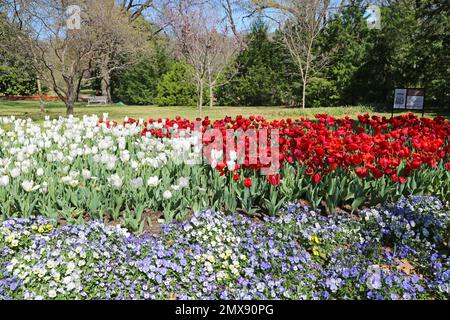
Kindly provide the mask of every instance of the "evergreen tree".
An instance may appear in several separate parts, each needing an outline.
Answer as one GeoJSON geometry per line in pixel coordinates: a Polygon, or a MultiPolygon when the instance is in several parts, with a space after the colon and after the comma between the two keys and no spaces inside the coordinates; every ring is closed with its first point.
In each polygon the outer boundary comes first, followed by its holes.
{"type": "Polygon", "coordinates": [[[2,44],[9,43],[15,32],[21,32],[14,27],[14,25],[7,23],[5,18],[0,12],[0,38],[2,42],[0,45],[0,94],[7,95],[31,95],[37,92],[37,82],[36,75],[31,65],[27,62],[28,58],[24,52],[18,52],[18,50],[13,50],[7,46],[3,46],[2,44]]]}
{"type": "Polygon", "coordinates": [[[113,75],[111,84],[112,88],[113,101],[121,101],[127,104],[144,105],[155,104],[156,100],[158,85],[165,73],[169,71],[173,62],[166,52],[164,47],[156,44],[155,53],[153,54],[149,54],[143,58],[141,62],[125,70],[122,70],[113,75]]]}
{"type": "Polygon", "coordinates": [[[287,90],[292,84],[289,80],[289,73],[285,70],[290,63],[286,63],[286,54],[281,46],[274,40],[269,38],[268,27],[262,19],[258,19],[252,26],[251,32],[248,37],[246,49],[241,52],[236,59],[235,63],[237,70],[230,71],[233,75],[230,81],[218,89],[217,96],[220,105],[230,105],[258,106],[267,105],[277,105],[285,103],[292,99],[287,90]]]}
{"type": "Polygon", "coordinates": [[[165,74],[162,79],[157,88],[157,92],[156,103],[161,106],[192,106],[196,105],[196,87],[192,80],[191,71],[188,66],[179,62],[175,62],[170,71],[165,74]]]}
{"type": "MultiPolygon", "coordinates": [[[[335,16],[329,21],[325,30],[319,40],[319,44],[322,50],[334,50],[329,66],[323,71],[323,79],[314,79],[315,86],[320,90],[318,83],[327,88],[324,91],[329,94],[327,101],[324,101],[320,104],[331,105],[344,105],[349,104],[353,105],[361,101],[361,92],[354,89],[358,85],[357,72],[365,65],[368,50],[373,46],[370,40],[370,32],[367,27],[366,21],[364,17],[365,7],[362,0],[352,0],[349,4],[339,15],[335,16]]],[[[314,95],[308,99],[318,100],[314,95]]],[[[308,94],[314,93],[313,87],[308,94]]]]}

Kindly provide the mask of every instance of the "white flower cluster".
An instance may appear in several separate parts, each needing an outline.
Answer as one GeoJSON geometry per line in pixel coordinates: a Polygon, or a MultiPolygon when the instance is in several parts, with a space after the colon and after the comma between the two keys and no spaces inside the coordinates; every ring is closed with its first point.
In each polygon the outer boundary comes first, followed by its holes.
{"type": "MultiPolygon", "coordinates": [[[[115,172],[118,166],[128,166],[133,170],[137,170],[142,167],[149,167],[158,168],[167,165],[169,161],[191,165],[199,163],[202,150],[197,137],[183,137],[158,139],[148,134],[139,138],[143,127],[137,123],[113,126],[108,127],[106,123],[99,124],[99,118],[95,116],[85,116],[81,119],[70,117],[51,120],[47,118],[41,126],[29,119],[25,120],[6,117],[0,118],[0,124],[8,124],[10,129],[0,131],[0,143],[2,150],[0,157],[0,187],[6,187],[13,179],[33,173],[39,178],[49,173],[44,166],[52,163],[66,165],[72,165],[79,159],[86,163],[95,163],[109,171],[115,172]]],[[[79,183],[78,174],[72,173],[62,178],[62,182],[74,187],[79,183]]],[[[23,186],[29,192],[39,189],[28,180],[23,186]]],[[[90,179],[90,174],[85,167],[82,173],[84,178],[90,179]]],[[[116,177],[111,179],[115,187],[120,186],[120,181],[116,177]]],[[[161,126],[156,123],[148,126],[149,128],[161,126]]]]}

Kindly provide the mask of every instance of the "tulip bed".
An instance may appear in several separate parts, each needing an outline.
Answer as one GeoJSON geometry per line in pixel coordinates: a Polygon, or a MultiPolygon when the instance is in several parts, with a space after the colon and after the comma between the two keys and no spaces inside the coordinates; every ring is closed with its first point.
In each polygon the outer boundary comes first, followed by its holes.
{"type": "Polygon", "coordinates": [[[320,208],[332,213],[339,207],[349,211],[399,199],[403,195],[434,195],[443,201],[450,197],[450,147],[449,143],[450,123],[439,116],[433,119],[419,118],[410,114],[391,118],[360,116],[356,120],[319,115],[315,119],[277,120],[269,122],[261,117],[244,118],[240,116],[211,122],[208,118],[192,121],[180,118],[149,120],[127,118],[121,123],[97,117],[46,119],[41,125],[32,121],[7,117],[0,118],[0,211],[3,219],[22,217],[26,218],[37,213],[49,219],[61,218],[74,225],[93,219],[117,222],[136,233],[143,233],[147,209],[161,213],[167,223],[175,219],[182,221],[190,214],[206,208],[216,211],[231,212],[244,212],[249,215],[277,215],[283,204],[302,199],[313,209],[320,208]],[[204,134],[213,129],[226,135],[226,129],[245,132],[250,129],[267,129],[280,131],[278,141],[268,141],[269,146],[279,146],[280,171],[267,176],[260,173],[267,165],[258,161],[252,164],[247,155],[240,164],[236,158],[227,161],[225,155],[235,150],[213,149],[206,162],[198,162],[204,157],[203,150],[215,143],[204,134]],[[194,130],[197,122],[200,131],[194,130]]]}
{"type": "Polygon", "coordinates": [[[199,211],[189,221],[167,224],[159,237],[151,235],[137,237],[122,228],[107,226],[95,220],[83,225],[54,228],[55,221],[32,217],[6,220],[0,226],[0,299],[448,299],[450,295],[450,257],[444,253],[449,241],[450,217],[443,204],[435,197],[411,196],[375,209],[363,209],[359,221],[337,214],[325,215],[298,204],[286,204],[277,217],[267,217],[263,223],[256,223],[242,214],[227,215],[209,210],[199,211]]]}

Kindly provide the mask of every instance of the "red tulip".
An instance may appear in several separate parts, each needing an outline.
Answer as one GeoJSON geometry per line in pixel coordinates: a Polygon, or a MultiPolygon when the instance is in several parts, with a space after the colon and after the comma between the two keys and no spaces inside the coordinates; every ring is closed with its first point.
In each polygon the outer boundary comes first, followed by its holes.
{"type": "Polygon", "coordinates": [[[272,175],[268,176],[267,181],[272,184],[272,185],[276,187],[277,186],[279,185],[280,181],[280,175],[278,174],[276,175],[272,175]]]}
{"type": "Polygon", "coordinates": [[[245,178],[244,181],[244,185],[246,188],[250,188],[252,185],[252,179],[250,178],[245,178]]]}
{"type": "Polygon", "coordinates": [[[318,184],[320,183],[321,179],[321,175],[316,173],[316,174],[313,175],[312,178],[313,183],[318,184]]]}
{"type": "MultiPolygon", "coordinates": [[[[328,174],[334,170],[341,169],[343,173],[353,171],[361,178],[369,178],[369,172],[374,179],[390,175],[393,181],[407,183],[407,177],[415,170],[420,170],[424,167],[437,168],[438,163],[449,156],[450,150],[447,139],[450,134],[449,122],[443,118],[423,119],[411,114],[390,118],[366,115],[359,115],[356,121],[349,118],[336,119],[327,115],[317,115],[314,122],[306,118],[268,121],[259,116],[251,116],[247,118],[242,116],[230,117],[213,121],[208,118],[198,119],[202,125],[201,130],[216,129],[224,133],[226,129],[243,130],[250,128],[279,129],[279,161],[282,166],[296,162],[306,169],[306,174],[315,183],[320,183],[324,174],[328,174]],[[400,178],[395,175],[401,162],[407,163],[400,178]]],[[[165,119],[164,129],[151,127],[156,121],[161,123],[162,119],[155,120],[151,119],[143,126],[141,134],[158,138],[170,137],[172,129],[175,125],[180,129],[194,129],[194,122],[178,117],[172,120],[165,119]]],[[[247,170],[258,170],[265,166],[259,161],[250,164],[248,154],[241,166],[247,170]]],[[[279,185],[279,176],[272,175],[266,179],[273,185],[279,185]]],[[[222,176],[226,171],[225,164],[221,163],[216,166],[222,176]]],[[[445,169],[450,171],[450,163],[447,159],[445,169]]],[[[107,126],[117,126],[117,123],[108,121],[107,126]]],[[[137,119],[129,118],[128,123],[134,123],[137,119]]],[[[234,175],[233,180],[240,180],[239,175],[234,175]]],[[[205,140],[205,146],[212,142],[205,140]]],[[[228,151],[225,144],[224,155],[228,151]]],[[[100,118],[99,125],[104,121],[100,118]]]]}
{"type": "Polygon", "coordinates": [[[399,182],[402,184],[404,184],[409,180],[405,177],[401,176],[399,178],[399,182]]]}
{"type": "Polygon", "coordinates": [[[363,167],[359,167],[355,169],[355,171],[358,177],[363,178],[365,178],[368,174],[369,171],[368,168],[363,167]]]}

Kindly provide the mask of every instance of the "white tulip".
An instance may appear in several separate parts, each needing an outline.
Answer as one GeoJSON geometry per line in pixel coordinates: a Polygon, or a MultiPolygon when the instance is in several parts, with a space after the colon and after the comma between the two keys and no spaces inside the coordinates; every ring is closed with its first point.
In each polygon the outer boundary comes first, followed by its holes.
{"type": "Polygon", "coordinates": [[[38,185],[35,186],[33,181],[26,180],[21,183],[22,188],[27,192],[31,192],[36,190],[40,188],[40,186],[38,185]]]}
{"type": "Polygon", "coordinates": [[[130,155],[128,150],[123,150],[121,153],[120,159],[121,157],[122,162],[128,162],[130,159],[130,155]]]}
{"type": "Polygon", "coordinates": [[[109,161],[108,163],[107,161],[105,168],[106,166],[106,169],[110,171],[114,169],[116,166],[115,161],[109,161]]]}
{"type": "Polygon", "coordinates": [[[132,188],[137,189],[143,186],[143,179],[140,177],[137,178],[132,180],[131,181],[130,183],[132,188]]]}
{"type": "Polygon", "coordinates": [[[189,178],[184,177],[180,177],[179,180],[179,181],[178,185],[182,188],[188,187],[189,185],[189,178]]]}
{"type": "Polygon", "coordinates": [[[19,176],[21,172],[20,169],[16,167],[17,168],[13,168],[10,172],[11,177],[14,178],[18,177],[19,176]]]}
{"type": "Polygon", "coordinates": [[[231,160],[232,161],[227,161],[227,167],[229,171],[234,171],[236,166],[236,165],[235,161],[231,160]]]}
{"type": "Polygon", "coordinates": [[[139,167],[139,163],[137,161],[133,160],[131,160],[130,163],[130,167],[134,170],[135,170],[139,167]]]}
{"type": "Polygon", "coordinates": [[[151,187],[156,187],[159,183],[160,181],[158,177],[157,176],[154,176],[150,177],[147,181],[147,185],[151,187]]]}
{"type": "Polygon", "coordinates": [[[172,192],[168,190],[166,190],[165,192],[164,190],[163,197],[163,198],[167,200],[171,198],[172,198],[172,192]]]}
{"type": "Polygon", "coordinates": [[[43,193],[47,193],[48,191],[48,184],[47,182],[43,182],[41,188],[40,186],[39,192],[43,193]]]}
{"type": "Polygon", "coordinates": [[[44,175],[44,171],[43,168],[38,168],[36,171],[36,175],[39,176],[39,177],[44,175]]]}
{"type": "Polygon", "coordinates": [[[70,176],[65,176],[61,178],[62,182],[65,184],[70,184],[71,180],[72,182],[72,177],[70,176]]]}
{"type": "Polygon", "coordinates": [[[96,153],[93,157],[93,161],[96,163],[102,162],[101,161],[101,159],[102,155],[97,153],[97,155],[96,153]]]}
{"type": "Polygon", "coordinates": [[[113,188],[118,189],[120,189],[121,188],[123,184],[123,180],[117,174],[113,174],[110,178],[109,181],[113,188]]]}
{"type": "Polygon", "coordinates": [[[25,158],[24,154],[21,152],[19,153],[18,153],[16,158],[18,162],[22,162],[25,158]]]}
{"type": "Polygon", "coordinates": [[[9,176],[5,175],[3,176],[1,176],[0,179],[0,185],[1,187],[5,187],[9,184],[10,178],[9,180],[9,176]]]}
{"type": "Polygon", "coordinates": [[[88,180],[91,179],[92,175],[90,171],[86,169],[83,169],[82,171],[82,175],[84,179],[88,180]]]}
{"type": "Polygon", "coordinates": [[[79,181],[75,179],[73,179],[68,183],[71,187],[75,187],[79,185],[79,181]]]}
{"type": "Polygon", "coordinates": [[[73,178],[77,178],[80,174],[80,172],[76,170],[71,170],[69,173],[69,175],[73,178]]]}

